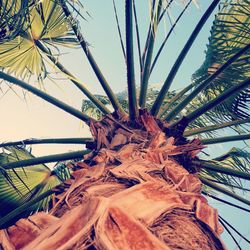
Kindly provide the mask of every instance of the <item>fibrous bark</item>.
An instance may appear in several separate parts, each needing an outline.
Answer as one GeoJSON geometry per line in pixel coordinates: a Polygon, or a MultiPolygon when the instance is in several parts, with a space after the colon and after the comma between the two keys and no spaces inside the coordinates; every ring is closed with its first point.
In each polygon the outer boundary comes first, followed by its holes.
{"type": "Polygon", "coordinates": [[[126,117],[108,115],[100,122],[93,122],[90,127],[95,140],[95,150],[82,161],[74,165],[71,179],[67,180],[57,191],[52,207],[49,213],[40,212],[19,221],[15,225],[0,231],[0,245],[4,250],[21,249],[25,250],[104,249],[110,250],[121,249],[125,250],[140,249],[150,250],[157,249],[178,249],[189,250],[194,249],[221,250],[226,249],[220,239],[222,228],[218,221],[217,210],[209,206],[206,199],[201,195],[202,185],[198,177],[198,170],[190,163],[193,158],[198,159],[197,155],[204,147],[199,140],[188,141],[181,136],[177,136],[168,129],[168,124],[164,124],[152,117],[146,112],[142,112],[138,121],[132,123],[128,121],[126,117]]]}

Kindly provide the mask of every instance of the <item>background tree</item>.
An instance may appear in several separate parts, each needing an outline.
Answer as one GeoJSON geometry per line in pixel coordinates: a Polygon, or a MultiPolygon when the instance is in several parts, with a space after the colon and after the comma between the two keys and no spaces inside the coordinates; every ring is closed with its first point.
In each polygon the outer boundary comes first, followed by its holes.
{"type": "MultiPolygon", "coordinates": [[[[127,92],[115,95],[97,64],[73,14],[79,15],[78,7],[70,2],[60,1],[29,2],[23,7],[19,1],[7,1],[2,5],[5,11],[3,26],[14,21],[16,12],[26,14],[17,18],[23,22],[9,38],[4,32],[0,50],[0,65],[4,70],[0,73],[0,77],[9,83],[18,85],[78,118],[90,126],[93,138],[63,138],[5,143],[1,145],[4,149],[1,159],[1,206],[6,207],[2,212],[1,226],[6,227],[21,217],[26,216],[32,211],[50,209],[50,213],[60,218],[66,210],[77,206],[80,199],[88,205],[73,209],[72,213],[79,212],[71,221],[65,222],[65,228],[77,222],[80,226],[81,210],[91,212],[88,223],[97,225],[93,230],[86,225],[87,232],[78,234],[80,238],[62,244],[66,247],[91,246],[111,249],[126,245],[128,249],[140,243],[138,234],[134,231],[133,238],[128,238],[126,231],[130,226],[123,224],[128,220],[144,235],[145,249],[161,248],[166,249],[185,246],[185,248],[218,249],[223,248],[218,238],[221,231],[214,210],[209,207],[200,193],[216,198],[213,194],[213,190],[223,193],[249,206],[249,201],[235,192],[236,189],[246,190],[240,179],[249,179],[249,152],[234,148],[222,156],[209,160],[196,156],[206,145],[220,142],[249,139],[247,127],[249,120],[248,107],[249,93],[247,89],[249,85],[249,1],[226,1],[221,4],[212,27],[204,64],[193,76],[192,83],[180,91],[168,91],[185,57],[204,24],[220,1],[213,1],[198,23],[159,90],[148,87],[150,76],[165,45],[175,26],[193,1],[188,1],[153,58],[157,30],[169,9],[176,1],[159,1],[150,3],[150,22],[144,50],[141,50],[140,31],[135,2],[126,0],[125,22],[126,38],[123,42],[118,14],[116,19],[123,53],[127,67],[127,92]],[[40,83],[46,78],[50,77],[48,73],[51,66],[58,68],[81,91],[91,100],[83,102],[83,113],[19,79],[25,79],[37,77],[40,83]],[[80,45],[107,96],[95,96],[58,61],[57,45],[75,46],[80,45]],[[87,144],[87,150],[57,155],[35,158],[23,146],[37,143],[78,143],[87,144]],[[148,191],[148,198],[136,205],[143,210],[143,202],[149,201],[146,215],[138,214],[129,204],[134,201],[129,189],[139,196],[148,191]],[[71,173],[71,178],[65,182],[70,175],[64,164],[50,171],[43,163],[74,159],[81,159],[83,155],[87,155],[84,162],[73,163],[69,166],[71,173]],[[108,197],[115,204],[123,203],[127,208],[126,215],[120,207],[105,204],[105,199],[95,198],[96,194],[88,191],[90,198],[81,197],[81,193],[91,187],[100,192],[99,197],[108,197]],[[136,88],[135,79],[134,47],[137,43],[140,77],[140,87],[136,88]],[[231,127],[236,134],[217,139],[216,130],[231,127]],[[161,214],[157,214],[153,207],[161,205],[156,202],[157,197],[163,202],[161,214]],[[170,194],[179,201],[174,202],[165,198],[170,194]],[[142,224],[134,219],[143,220],[150,229],[146,229],[142,224]],[[197,246],[192,245],[191,239],[197,240],[197,246]],[[192,239],[190,234],[194,229],[196,233],[192,239]],[[192,139],[192,135],[199,135],[199,139],[192,139]],[[13,6],[17,6],[17,11],[12,12],[13,6]],[[86,178],[90,178],[91,184],[87,184],[86,178]],[[115,225],[122,231],[117,233],[115,225]],[[58,188],[52,188],[64,181],[58,188]],[[190,210],[196,212],[190,217],[190,210]],[[208,211],[204,217],[203,210],[208,211]],[[170,235],[175,235],[175,241],[170,235]],[[94,231],[96,236],[91,238],[94,231]],[[184,232],[184,228],[191,229],[184,232]]],[[[53,218],[48,216],[44,231],[32,237],[34,247],[51,230],[48,226],[53,218]]],[[[41,248],[48,249],[47,243],[56,246],[60,241],[62,235],[72,237],[64,230],[56,235],[54,240],[41,242],[41,248]]],[[[15,242],[11,227],[8,231],[2,231],[2,246],[7,238],[11,238],[10,244],[17,246],[25,242],[15,242]]],[[[221,217],[221,223],[229,232],[233,227],[221,217]]],[[[248,211],[249,209],[224,201],[226,203],[248,211]]],[[[62,219],[56,224],[60,228],[66,220],[62,219]]],[[[114,13],[117,14],[115,2],[114,13]]]]}

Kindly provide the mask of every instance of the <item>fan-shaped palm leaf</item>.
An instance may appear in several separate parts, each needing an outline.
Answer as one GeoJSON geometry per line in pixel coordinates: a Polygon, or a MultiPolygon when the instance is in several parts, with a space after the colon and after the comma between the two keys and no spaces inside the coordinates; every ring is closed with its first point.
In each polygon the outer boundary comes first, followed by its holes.
{"type": "Polygon", "coordinates": [[[73,37],[73,35],[60,5],[55,1],[45,0],[36,5],[29,8],[29,14],[28,21],[24,25],[22,29],[15,38],[0,45],[0,53],[1,57],[0,62],[0,66],[19,77],[23,77],[31,75],[35,75],[40,78],[44,78],[48,72],[47,71],[45,65],[45,61],[43,53],[37,47],[35,41],[37,40],[49,44],[57,44],[65,46],[77,46],[77,41],[73,37]]]}
{"type": "MultiPolygon", "coordinates": [[[[23,197],[30,193],[32,189],[36,187],[39,183],[45,180],[50,174],[51,170],[44,165],[40,164],[40,165],[31,166],[26,169],[25,170],[21,168],[13,170],[5,170],[6,173],[1,172],[1,177],[0,182],[1,190],[4,190],[4,192],[1,192],[1,197],[0,199],[1,207],[6,208],[10,210],[17,206],[19,204],[23,197]],[[8,175],[8,179],[5,178],[5,173],[8,175]]],[[[27,150],[20,148],[8,147],[7,149],[10,153],[3,152],[1,155],[1,165],[8,163],[26,159],[34,158],[27,150]]],[[[1,217],[7,211],[1,210],[1,217]]]]}
{"type": "MultiPolygon", "coordinates": [[[[0,198],[0,207],[1,205],[0,217],[2,217],[20,205],[40,195],[48,190],[50,190],[54,187],[59,184],[70,176],[69,171],[64,164],[59,164],[51,171],[46,165],[42,164],[28,166],[24,168],[6,169],[2,167],[0,174],[0,187],[1,191],[0,198]]],[[[34,158],[35,157],[24,148],[20,147],[6,147],[0,155],[0,167],[10,163],[34,158]]],[[[51,197],[46,198],[28,209],[27,213],[41,209],[47,209],[50,201],[51,197]]]]}

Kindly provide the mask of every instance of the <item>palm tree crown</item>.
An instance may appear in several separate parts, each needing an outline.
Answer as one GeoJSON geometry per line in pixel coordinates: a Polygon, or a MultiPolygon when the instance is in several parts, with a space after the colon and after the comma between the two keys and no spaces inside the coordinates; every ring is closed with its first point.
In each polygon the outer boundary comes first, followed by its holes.
{"type": "MultiPolygon", "coordinates": [[[[198,4],[193,0],[183,1],[183,8],[166,33],[162,43],[158,47],[157,35],[163,24],[164,18],[179,0],[149,0],[149,22],[144,46],[142,46],[142,38],[136,0],[125,0],[125,18],[124,37],[117,2],[113,0],[114,14],[120,42],[126,66],[127,80],[126,91],[115,94],[92,53],[92,49],[80,29],[79,20],[87,18],[89,14],[79,1],[55,0],[31,1],[5,0],[0,8],[0,78],[12,85],[16,85],[34,94],[86,123],[90,128],[93,138],[28,139],[23,141],[1,143],[0,166],[0,205],[4,208],[0,212],[1,221],[0,226],[6,228],[18,220],[38,210],[50,210],[56,215],[55,196],[71,184],[72,176],[76,178],[79,168],[98,164],[104,159],[103,152],[124,152],[120,149],[128,145],[142,145],[149,150],[155,151],[153,144],[165,149],[161,152],[163,159],[166,152],[191,175],[196,174],[202,184],[202,194],[244,211],[250,212],[250,202],[244,195],[240,195],[239,191],[249,192],[243,180],[250,181],[250,153],[245,149],[234,148],[222,155],[212,159],[196,155],[210,144],[250,139],[249,128],[249,103],[250,67],[249,62],[250,50],[249,21],[250,5],[249,0],[212,0],[210,4],[193,30],[170,70],[163,75],[161,88],[157,89],[150,84],[150,80],[165,47],[176,26],[192,4],[198,4]],[[192,76],[191,83],[180,90],[172,90],[174,79],[197,37],[212,14],[216,11],[211,29],[203,63],[192,76]],[[92,93],[83,82],[73,75],[60,61],[60,50],[64,46],[81,48],[105,94],[99,95],[92,93]],[[50,77],[53,72],[60,73],[88,98],[83,100],[82,110],[78,110],[50,95],[43,88],[43,82],[50,77]],[[62,154],[36,157],[31,154],[28,145],[45,143],[84,144],[84,150],[62,154]],[[217,193],[225,194],[237,202],[230,202],[217,197],[217,193]],[[218,132],[223,129],[228,132],[228,136],[218,138],[218,132]],[[51,171],[45,164],[56,161],[55,167],[51,171]],[[31,82],[37,80],[42,88],[34,87],[31,82]],[[140,83],[135,82],[138,73],[140,83]],[[162,139],[163,132],[167,139],[162,139]]],[[[241,235],[246,242],[250,243],[228,222],[220,216],[220,222],[229,233],[233,232],[241,235]]],[[[106,157],[107,162],[118,165],[120,155],[106,157]]],[[[138,182],[130,176],[128,167],[127,177],[131,186],[138,182]]],[[[112,168],[112,175],[119,179],[119,172],[112,168]]],[[[232,235],[236,244],[240,248],[239,244],[232,235]]]]}

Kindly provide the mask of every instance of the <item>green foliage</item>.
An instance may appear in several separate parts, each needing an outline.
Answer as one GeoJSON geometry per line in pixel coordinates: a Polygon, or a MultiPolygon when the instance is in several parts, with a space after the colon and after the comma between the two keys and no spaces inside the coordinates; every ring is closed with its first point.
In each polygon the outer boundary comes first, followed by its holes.
{"type": "Polygon", "coordinates": [[[27,17],[29,8],[30,7],[34,4],[31,3],[34,1],[24,0],[12,0],[8,1],[1,1],[0,16],[0,43],[3,43],[11,40],[15,38],[23,28],[27,21],[27,17]]]}
{"type": "MultiPolygon", "coordinates": [[[[208,163],[214,164],[214,165],[219,167],[221,166],[229,169],[236,170],[240,171],[244,173],[250,173],[250,153],[247,151],[239,149],[234,147],[227,153],[215,158],[211,160],[205,161],[208,163]]],[[[201,173],[202,176],[208,178],[211,180],[216,181],[220,183],[225,183],[223,184],[228,186],[227,187],[233,191],[235,191],[235,188],[243,188],[244,184],[242,183],[241,179],[227,174],[223,174],[218,172],[206,169],[203,169],[201,173]]]]}
{"type": "MultiPolygon", "coordinates": [[[[0,203],[1,209],[0,214],[0,218],[4,216],[13,210],[25,203],[39,196],[49,190],[58,185],[65,180],[70,177],[69,169],[63,164],[57,164],[52,171],[44,164],[34,165],[23,168],[7,169],[3,168],[10,163],[30,159],[34,159],[34,156],[26,149],[22,147],[6,147],[0,155],[0,191],[0,203]]],[[[38,210],[47,210],[49,207],[51,196],[49,196],[32,206],[27,209],[24,215],[27,215],[38,210]]],[[[19,219],[21,215],[16,218],[14,219],[19,219]]]]}
{"type": "MultiPolygon", "coordinates": [[[[162,18],[169,13],[171,4],[180,1],[154,0],[149,2],[150,23],[143,53],[140,52],[139,22],[136,16],[136,1],[128,1],[129,16],[126,11],[126,52],[123,48],[127,68],[128,82],[128,89],[115,95],[106,80],[90,51],[89,45],[81,33],[80,28],[75,16],[83,16],[75,6],[75,2],[80,5],[79,1],[53,1],[47,0],[35,1],[3,0],[0,9],[0,68],[9,74],[0,71],[0,78],[24,88],[56,106],[88,123],[91,117],[98,120],[109,112],[109,108],[113,106],[113,110],[132,114],[131,118],[137,118],[137,99],[140,95],[140,106],[146,108],[163,120],[167,119],[171,126],[178,125],[179,121],[183,116],[188,119],[195,110],[202,110],[186,127],[186,133],[195,129],[202,129],[195,134],[201,138],[205,137],[216,138],[219,129],[229,127],[233,129],[233,134],[246,134],[249,130],[249,104],[250,96],[248,81],[240,91],[228,92],[233,87],[238,87],[250,77],[250,50],[241,50],[250,44],[250,0],[226,0],[221,2],[212,26],[205,56],[205,60],[199,69],[193,74],[191,84],[180,91],[168,91],[171,84],[192,44],[208,18],[219,1],[213,0],[184,47],[164,83],[162,90],[150,85],[151,63],[156,37],[156,31],[162,18]],[[75,84],[90,100],[83,100],[81,112],[65,104],[41,91],[27,87],[29,85],[9,75],[14,75],[18,78],[36,76],[39,80],[44,79],[55,66],[75,84]],[[93,70],[107,95],[95,95],[91,93],[62,65],[58,61],[61,45],[70,47],[81,46],[93,70]],[[136,27],[137,42],[141,81],[140,87],[136,87],[134,83],[134,57],[133,48],[134,42],[132,38],[133,31],[132,22],[136,27]],[[212,105],[210,110],[203,110],[208,103],[213,104],[217,100],[224,100],[217,105],[212,105]],[[218,71],[221,66],[227,64],[224,70],[218,71]]],[[[0,206],[6,208],[0,211],[0,217],[5,215],[4,222],[15,219],[24,215],[21,209],[27,209],[27,204],[31,204],[26,214],[40,209],[47,210],[51,199],[52,189],[71,175],[63,163],[57,164],[52,171],[44,164],[34,165],[23,168],[3,169],[6,164],[28,159],[36,159],[25,148],[7,147],[0,156],[0,206]]],[[[211,160],[201,161],[213,165],[214,169],[202,168],[200,175],[207,195],[218,191],[246,204],[250,204],[248,200],[239,195],[237,190],[248,192],[241,178],[249,179],[249,171],[250,157],[248,152],[234,148],[226,154],[211,160]]],[[[190,1],[186,1],[186,6],[180,16],[185,13],[190,1]]],[[[117,24],[120,32],[122,30],[117,17],[117,24]]],[[[121,44],[123,45],[122,34],[120,35],[121,44]]],[[[115,8],[115,14],[119,13],[115,8]]],[[[158,58],[153,63],[157,63],[158,58]]]]}
{"type": "MultiPolygon", "coordinates": [[[[49,46],[51,50],[55,45],[72,46],[76,46],[79,42],[74,37],[70,27],[60,5],[56,1],[44,0],[36,4],[30,5],[26,10],[27,14],[21,30],[13,37],[7,41],[1,42],[0,51],[0,67],[4,68],[8,73],[12,73],[18,77],[24,78],[33,75],[37,76],[40,80],[45,78],[48,73],[48,63],[46,63],[46,55],[35,45],[37,40],[41,42],[46,46],[52,45],[53,47],[49,46]]],[[[8,6],[12,10],[14,9],[9,6],[13,3],[5,0],[3,4],[8,6]]],[[[14,1],[18,7],[22,1],[14,1]]],[[[10,11],[11,16],[15,15],[15,11],[10,11]]],[[[22,11],[26,11],[24,7],[22,11]]],[[[58,54],[58,50],[56,50],[56,54],[58,54]]]]}
{"type": "MultiPolygon", "coordinates": [[[[194,85],[198,85],[212,74],[224,63],[241,49],[250,43],[250,37],[249,33],[250,27],[250,20],[249,16],[250,12],[250,5],[249,0],[231,1],[226,0],[220,4],[219,12],[217,13],[211,29],[211,33],[207,47],[205,60],[203,64],[193,76],[194,85]]],[[[230,87],[235,85],[247,79],[250,75],[250,66],[249,62],[250,54],[250,50],[245,53],[228,68],[197,96],[194,102],[200,106],[204,104],[218,96],[230,87]]],[[[248,105],[250,97],[248,88],[233,95],[224,102],[208,112],[203,117],[207,123],[213,124],[224,121],[233,120],[241,118],[249,118],[248,105]]],[[[192,110],[192,105],[186,108],[192,110]]]]}
{"type": "MultiPolygon", "coordinates": [[[[87,100],[83,100],[82,105],[82,112],[83,112],[89,116],[97,120],[100,120],[103,116],[101,110],[96,107],[91,101],[87,100]]],[[[151,108],[154,102],[156,97],[159,93],[158,87],[150,86],[149,87],[147,91],[146,108],[149,109],[151,108]]],[[[124,111],[128,113],[128,94],[126,90],[116,94],[118,100],[122,107],[124,111]]],[[[107,97],[102,95],[96,95],[94,96],[105,105],[108,107],[112,104],[111,103],[107,97]]],[[[177,92],[173,91],[168,93],[163,102],[163,106],[164,106],[171,103],[170,102],[171,98],[175,96],[177,92]]],[[[138,96],[140,88],[137,88],[136,92],[138,96]]]]}
{"type": "MultiPolygon", "coordinates": [[[[89,100],[84,99],[82,102],[82,112],[93,118],[97,120],[100,120],[103,116],[103,114],[100,109],[89,100]]],[[[109,99],[105,96],[101,95],[94,95],[100,102],[106,106],[112,105],[109,99]]],[[[127,106],[126,107],[127,109],[127,106]]]]}

